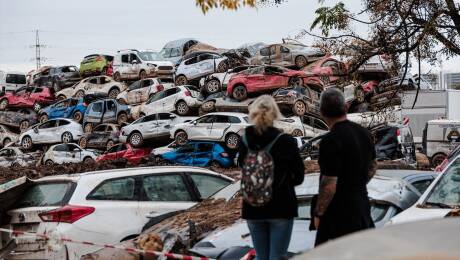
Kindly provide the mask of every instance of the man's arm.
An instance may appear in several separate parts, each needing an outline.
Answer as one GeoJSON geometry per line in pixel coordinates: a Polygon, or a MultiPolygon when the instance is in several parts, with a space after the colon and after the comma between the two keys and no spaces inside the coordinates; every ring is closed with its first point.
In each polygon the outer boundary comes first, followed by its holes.
{"type": "Polygon", "coordinates": [[[333,176],[322,176],[320,183],[318,198],[316,207],[314,212],[316,217],[320,217],[323,216],[333,198],[336,191],[337,177],[333,176]]]}
{"type": "Polygon", "coordinates": [[[367,182],[368,184],[371,179],[372,179],[375,174],[376,173],[378,164],[377,164],[376,160],[372,160],[369,166],[368,173],[368,177],[367,182]]]}

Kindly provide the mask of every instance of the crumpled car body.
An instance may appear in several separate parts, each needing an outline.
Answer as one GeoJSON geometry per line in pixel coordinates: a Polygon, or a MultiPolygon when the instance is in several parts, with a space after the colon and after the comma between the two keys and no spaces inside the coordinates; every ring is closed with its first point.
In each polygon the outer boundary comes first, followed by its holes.
{"type": "Polygon", "coordinates": [[[279,44],[274,44],[263,47],[257,51],[257,53],[251,60],[251,64],[265,64],[283,66],[288,67],[292,67],[303,68],[309,63],[313,62],[325,56],[324,52],[318,49],[308,47],[300,44],[288,43],[283,43],[279,44]]]}
{"type": "Polygon", "coordinates": [[[304,79],[304,84],[309,84],[322,86],[326,86],[332,84],[336,84],[340,81],[344,81],[347,77],[346,76],[348,69],[347,65],[343,62],[339,61],[335,59],[330,56],[325,56],[327,57],[322,58],[315,62],[310,64],[303,69],[308,75],[306,79],[304,79]]]}
{"type": "Polygon", "coordinates": [[[246,70],[231,77],[227,86],[227,90],[228,96],[240,100],[245,100],[249,95],[254,93],[269,92],[281,88],[285,88],[289,86],[299,86],[304,85],[304,79],[307,75],[302,71],[296,71],[277,66],[260,66],[246,70]]]}
{"type": "Polygon", "coordinates": [[[275,121],[274,122],[274,127],[278,128],[279,129],[284,133],[289,134],[295,137],[309,137],[311,138],[317,136],[317,135],[325,133],[326,131],[312,127],[312,126],[302,123],[301,119],[302,118],[298,117],[293,116],[295,117],[283,118],[279,119],[275,121]]]}
{"type": "Polygon", "coordinates": [[[80,138],[79,143],[80,147],[85,149],[86,148],[90,148],[102,150],[107,150],[115,144],[119,142],[120,129],[120,125],[110,124],[101,124],[95,127],[90,133],[86,133],[80,138]]]}
{"type": "Polygon", "coordinates": [[[93,150],[86,150],[75,144],[58,144],[50,147],[47,152],[43,156],[42,163],[46,165],[60,164],[67,163],[94,162],[99,153],[93,150]]]}
{"type": "Polygon", "coordinates": [[[200,114],[203,115],[210,112],[229,112],[248,113],[248,107],[256,98],[249,98],[242,101],[239,101],[235,99],[228,97],[225,92],[219,92],[214,94],[210,95],[202,100],[202,103],[200,107],[200,114]]]}
{"type": "Polygon", "coordinates": [[[7,146],[10,143],[16,143],[16,142],[18,139],[18,134],[17,134],[13,132],[8,128],[7,127],[0,124],[0,146],[3,147],[7,146]]]}
{"type": "Polygon", "coordinates": [[[75,66],[61,66],[59,67],[51,67],[41,72],[39,78],[35,80],[38,82],[38,86],[48,87],[52,89],[56,92],[62,89],[69,87],[73,85],[77,82],[81,80],[79,69],[75,66]]]}
{"type": "Polygon", "coordinates": [[[9,92],[0,97],[0,110],[5,110],[11,108],[32,108],[36,111],[39,111],[42,107],[54,103],[55,99],[49,88],[35,87],[28,87],[23,87],[14,92],[9,92]]]}
{"type": "Polygon", "coordinates": [[[224,91],[227,89],[227,85],[231,77],[236,74],[248,69],[256,67],[255,65],[241,65],[229,70],[226,72],[214,73],[200,79],[199,84],[200,89],[208,94],[212,94],[216,93],[220,91],[224,91]]]}
{"type": "Polygon", "coordinates": [[[17,111],[0,111],[0,124],[12,127],[17,128],[22,132],[26,130],[29,126],[34,124],[37,122],[38,118],[37,114],[34,110],[30,109],[21,109],[17,111]]]}
{"type": "Polygon", "coordinates": [[[91,132],[94,127],[100,124],[105,123],[116,123],[121,125],[127,122],[130,116],[130,107],[127,105],[120,104],[117,100],[113,99],[101,99],[89,104],[85,112],[83,122],[82,124],[86,133],[91,132]]]}
{"type": "Polygon", "coordinates": [[[30,166],[35,165],[41,156],[40,152],[25,153],[17,147],[8,146],[6,147],[1,149],[0,152],[0,167],[26,166],[30,166]]]}
{"type": "Polygon", "coordinates": [[[284,111],[287,110],[294,114],[294,115],[301,116],[305,115],[306,113],[315,114],[319,115],[319,93],[313,90],[308,87],[303,87],[298,86],[298,87],[280,89],[276,91],[272,94],[274,98],[280,109],[284,111]]]}
{"type": "Polygon", "coordinates": [[[122,103],[133,105],[138,104],[145,102],[154,94],[165,89],[171,88],[175,85],[172,83],[163,82],[161,79],[155,78],[146,78],[148,79],[143,79],[135,82],[131,84],[128,88],[119,94],[116,99],[122,103]]]}
{"type": "Polygon", "coordinates": [[[93,94],[106,95],[111,98],[116,98],[120,92],[124,91],[128,87],[124,84],[116,81],[104,75],[100,76],[89,77],[82,80],[70,88],[65,89],[60,91],[55,94],[58,100],[61,100],[72,97],[81,98],[89,94],[93,94]]]}
{"type": "Polygon", "coordinates": [[[122,144],[117,144],[113,146],[103,154],[97,157],[96,160],[97,162],[104,161],[111,161],[121,159],[125,159],[130,163],[135,165],[148,160],[149,155],[152,148],[134,148],[130,145],[121,143],[122,144]]]}
{"type": "Polygon", "coordinates": [[[376,55],[371,57],[362,65],[357,69],[357,72],[362,73],[389,73],[392,65],[391,60],[387,56],[383,54],[384,55],[376,55]]]}
{"type": "Polygon", "coordinates": [[[141,109],[138,116],[146,115],[150,115],[155,113],[174,112],[181,116],[185,116],[190,114],[191,110],[198,108],[201,104],[201,101],[198,100],[199,93],[197,91],[193,90],[193,86],[187,86],[178,86],[155,93],[145,104],[141,106],[141,109]]]}
{"type": "Polygon", "coordinates": [[[217,72],[223,72],[227,71],[228,67],[227,60],[228,58],[219,54],[206,52],[199,55],[195,57],[182,61],[180,65],[177,68],[175,75],[175,82],[177,86],[185,85],[204,76],[217,72]]]}
{"type": "Polygon", "coordinates": [[[83,98],[67,98],[69,99],[62,100],[39,111],[39,118],[41,122],[43,122],[49,119],[60,118],[73,118],[76,122],[81,122],[85,113],[87,106],[83,98]]]}

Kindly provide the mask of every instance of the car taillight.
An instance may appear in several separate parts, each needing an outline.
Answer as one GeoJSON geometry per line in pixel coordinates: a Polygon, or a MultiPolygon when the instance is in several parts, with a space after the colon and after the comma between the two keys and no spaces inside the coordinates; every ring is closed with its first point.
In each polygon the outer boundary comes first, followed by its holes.
{"type": "Polygon", "coordinates": [[[56,222],[73,223],[82,218],[91,214],[95,211],[94,207],[79,206],[69,205],[64,206],[64,207],[49,211],[45,212],[39,214],[40,219],[45,222],[56,222]]]}
{"type": "Polygon", "coordinates": [[[191,92],[187,90],[187,91],[184,92],[185,96],[191,96],[191,92]]]}
{"type": "Polygon", "coordinates": [[[224,152],[220,153],[221,157],[229,157],[228,153],[224,152]]]}
{"type": "Polygon", "coordinates": [[[164,90],[164,86],[160,84],[160,85],[157,86],[157,90],[158,92],[164,90]]]}

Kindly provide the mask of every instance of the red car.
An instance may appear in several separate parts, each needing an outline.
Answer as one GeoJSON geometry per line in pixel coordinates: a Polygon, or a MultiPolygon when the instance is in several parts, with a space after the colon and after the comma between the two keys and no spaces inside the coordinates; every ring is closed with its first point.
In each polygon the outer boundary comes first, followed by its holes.
{"type": "Polygon", "coordinates": [[[344,76],[347,72],[348,69],[346,64],[335,59],[330,56],[327,56],[317,61],[312,63],[303,69],[308,75],[306,79],[304,80],[305,84],[324,86],[336,83],[338,81],[345,78],[347,76],[344,76]]]}
{"type": "Polygon", "coordinates": [[[303,85],[303,78],[307,75],[302,71],[292,70],[277,66],[260,66],[240,72],[231,77],[227,86],[227,92],[229,96],[239,100],[244,100],[247,98],[248,94],[260,92],[269,92],[269,91],[290,86],[298,86],[303,85]]]}
{"type": "Polygon", "coordinates": [[[130,145],[121,143],[115,145],[110,148],[103,154],[97,157],[96,160],[97,162],[104,161],[109,161],[123,158],[127,160],[130,164],[137,164],[141,163],[144,159],[147,160],[152,149],[150,148],[134,148],[130,145]]]}
{"type": "Polygon", "coordinates": [[[37,112],[44,106],[50,105],[56,101],[53,94],[49,88],[37,87],[27,86],[19,89],[14,92],[9,92],[0,97],[0,110],[5,110],[8,108],[32,108],[37,112]]]}

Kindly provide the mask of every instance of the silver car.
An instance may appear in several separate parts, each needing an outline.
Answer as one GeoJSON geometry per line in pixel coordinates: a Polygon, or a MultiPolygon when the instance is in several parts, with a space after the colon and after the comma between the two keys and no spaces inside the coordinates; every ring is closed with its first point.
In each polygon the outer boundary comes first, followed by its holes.
{"type": "Polygon", "coordinates": [[[251,64],[257,65],[266,64],[290,67],[304,68],[307,64],[317,60],[325,56],[325,53],[318,49],[314,49],[301,44],[293,43],[283,43],[281,44],[275,44],[269,45],[258,50],[256,55],[251,59],[251,64]]]}

